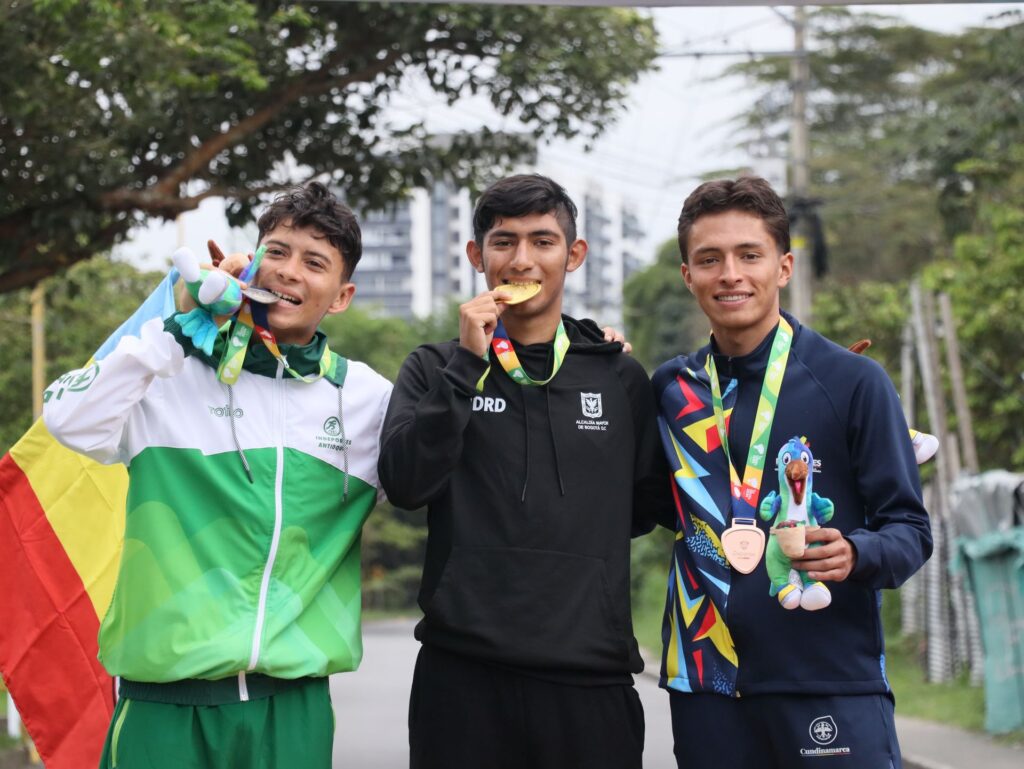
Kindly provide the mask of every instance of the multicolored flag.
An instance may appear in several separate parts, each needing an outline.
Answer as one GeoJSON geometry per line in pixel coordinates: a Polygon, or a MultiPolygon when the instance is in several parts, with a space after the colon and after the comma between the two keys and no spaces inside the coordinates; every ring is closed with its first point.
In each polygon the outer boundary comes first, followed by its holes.
{"type": "MultiPolygon", "coordinates": [[[[97,632],[112,596],[123,540],[127,473],[122,465],[104,466],[59,445],[40,418],[0,461],[0,608],[0,673],[13,697],[25,725],[48,769],[78,769],[97,766],[114,705],[114,683],[98,661],[97,632]]],[[[173,283],[177,276],[172,272],[139,308],[97,351],[92,359],[99,362],[126,335],[137,335],[143,323],[155,317],[167,317],[174,312],[173,283]]]]}

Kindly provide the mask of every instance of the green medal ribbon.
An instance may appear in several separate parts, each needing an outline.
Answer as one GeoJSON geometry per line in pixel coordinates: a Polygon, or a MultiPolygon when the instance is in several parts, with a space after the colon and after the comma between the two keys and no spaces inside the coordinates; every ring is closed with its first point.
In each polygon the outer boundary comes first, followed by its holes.
{"type": "MultiPolygon", "coordinates": [[[[570,341],[561,320],[557,327],[553,344],[554,360],[550,376],[542,380],[534,380],[526,373],[515,352],[511,341],[503,324],[499,318],[491,343],[491,347],[497,356],[499,362],[510,378],[521,385],[532,386],[538,386],[545,385],[551,381],[560,369],[570,345],[570,341]]],[[[490,365],[477,382],[476,389],[482,393],[485,381],[490,372],[490,365]]],[[[488,352],[484,360],[490,360],[488,352]]]]}
{"type": "Polygon", "coordinates": [[[706,368],[710,379],[713,409],[719,437],[729,466],[733,505],[733,517],[756,518],[756,510],[767,453],[767,446],[776,411],[777,403],[793,339],[793,329],[784,317],[780,317],[780,323],[771,349],[755,417],[746,466],[741,480],[730,455],[727,429],[719,380],[713,354],[709,352],[706,368]],[[745,510],[743,506],[749,506],[750,510],[745,510]]]}
{"type": "Polygon", "coordinates": [[[217,376],[223,383],[234,385],[240,374],[251,335],[255,331],[269,351],[285,368],[291,376],[305,383],[312,383],[327,375],[332,375],[333,357],[326,343],[319,363],[319,372],[313,375],[303,376],[289,366],[266,322],[266,309],[264,305],[257,305],[263,318],[260,324],[253,319],[252,303],[245,299],[228,333],[225,348],[217,369],[217,376]]]}

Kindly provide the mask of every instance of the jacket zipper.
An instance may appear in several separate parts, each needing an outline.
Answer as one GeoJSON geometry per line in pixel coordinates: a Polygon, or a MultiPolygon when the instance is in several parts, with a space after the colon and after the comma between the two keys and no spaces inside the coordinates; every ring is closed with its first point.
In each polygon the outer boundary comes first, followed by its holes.
{"type": "Polygon", "coordinates": [[[260,588],[250,661],[247,670],[254,670],[259,660],[266,609],[266,605],[270,579],[277,553],[283,521],[283,437],[284,415],[284,392],[283,381],[284,363],[279,360],[275,381],[275,392],[277,396],[276,423],[276,465],[274,494],[275,504],[275,521],[269,553],[264,569],[260,588]]]}

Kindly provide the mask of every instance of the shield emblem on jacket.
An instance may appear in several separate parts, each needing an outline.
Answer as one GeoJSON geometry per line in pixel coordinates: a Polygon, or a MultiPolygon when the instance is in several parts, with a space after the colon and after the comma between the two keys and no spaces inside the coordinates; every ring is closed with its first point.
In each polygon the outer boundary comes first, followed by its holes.
{"type": "Polygon", "coordinates": [[[581,392],[582,415],[588,418],[596,419],[601,417],[603,413],[602,400],[602,393],[589,393],[581,392]]]}

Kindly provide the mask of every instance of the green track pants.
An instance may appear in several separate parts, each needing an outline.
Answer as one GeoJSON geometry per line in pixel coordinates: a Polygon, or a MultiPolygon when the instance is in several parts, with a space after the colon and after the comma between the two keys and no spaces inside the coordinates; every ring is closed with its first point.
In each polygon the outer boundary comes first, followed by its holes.
{"type": "Polygon", "coordinates": [[[100,762],[100,769],[292,769],[331,769],[334,723],[327,678],[260,699],[213,706],[181,705],[122,698],[117,703],[100,762]]]}

